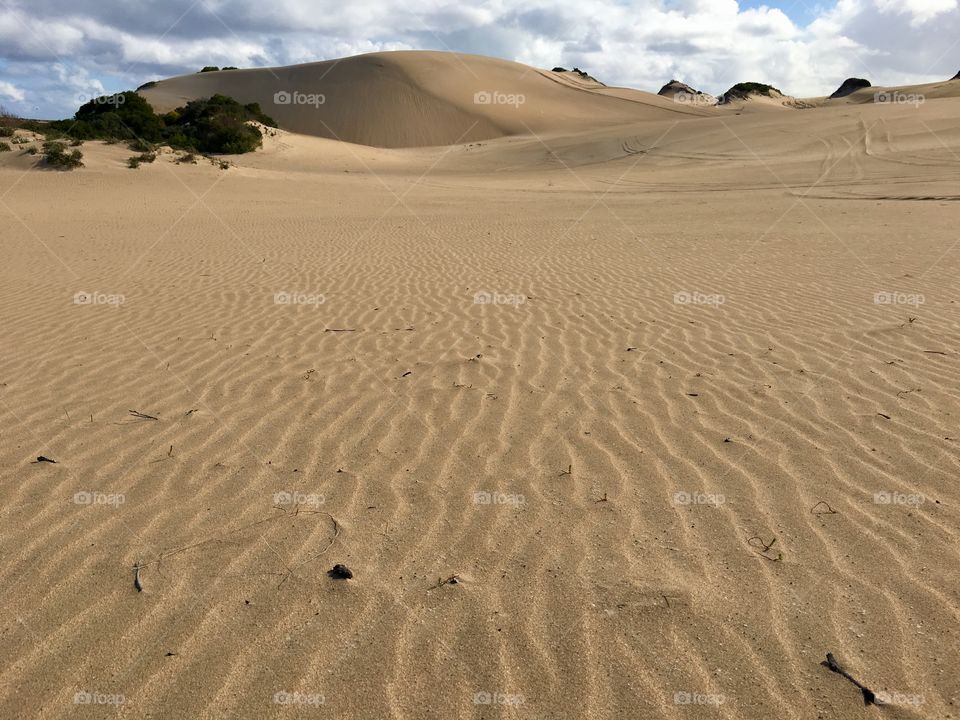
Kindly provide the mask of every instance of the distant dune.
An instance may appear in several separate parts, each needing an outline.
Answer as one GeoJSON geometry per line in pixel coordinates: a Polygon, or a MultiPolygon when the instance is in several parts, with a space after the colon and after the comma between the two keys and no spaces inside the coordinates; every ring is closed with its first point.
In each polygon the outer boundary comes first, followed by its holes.
{"type": "Polygon", "coordinates": [[[659,96],[666,97],[679,103],[692,105],[705,106],[715,106],[718,98],[698,90],[678,80],[672,80],[663,86],[658,93],[659,96]]]}
{"type": "Polygon", "coordinates": [[[593,79],[571,72],[556,73],[494,58],[448,53],[412,51],[369,54],[344,59],[286,67],[199,73],[160,81],[140,91],[158,112],[168,111],[192,99],[223,93],[246,103],[256,102],[286,130],[360,144],[389,148],[444,145],[543,132],[578,132],[601,127],[693,114],[697,111],[670,103],[646,93],[619,95],[593,79]]]}
{"type": "Polygon", "coordinates": [[[834,93],[830,95],[830,98],[834,98],[845,97],[858,90],[871,87],[872,85],[869,80],[858,78],[847,78],[834,93]]]}

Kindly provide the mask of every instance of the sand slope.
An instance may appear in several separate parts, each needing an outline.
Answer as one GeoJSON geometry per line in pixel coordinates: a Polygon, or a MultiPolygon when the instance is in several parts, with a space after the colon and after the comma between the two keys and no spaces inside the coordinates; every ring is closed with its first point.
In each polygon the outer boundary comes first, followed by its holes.
{"type": "Polygon", "coordinates": [[[453,144],[513,135],[562,131],[581,131],[597,127],[697,115],[696,111],[646,93],[620,98],[599,84],[587,82],[573,73],[554,73],[503,60],[478,56],[433,52],[387,52],[290,67],[201,73],[165,80],[140,92],[161,113],[194,99],[218,93],[230,95],[243,102],[256,102],[286,130],[377,147],[403,147],[453,144]],[[323,96],[323,104],[276,104],[276,93],[323,96]]]}
{"type": "Polygon", "coordinates": [[[176,166],[172,152],[133,172],[123,145],[84,144],[86,167],[71,174],[43,171],[22,151],[0,154],[0,467],[0,718],[199,718],[777,720],[955,718],[960,695],[959,297],[960,98],[909,106],[869,104],[619,123],[618,111],[591,131],[563,120],[554,131],[437,147],[378,149],[282,131],[224,171],[209,162],[176,166]],[[857,687],[819,665],[828,651],[891,704],[865,708],[857,687]],[[336,562],[354,570],[350,582],[326,576],[336,562]],[[105,302],[74,302],[81,290],[105,302]]]}

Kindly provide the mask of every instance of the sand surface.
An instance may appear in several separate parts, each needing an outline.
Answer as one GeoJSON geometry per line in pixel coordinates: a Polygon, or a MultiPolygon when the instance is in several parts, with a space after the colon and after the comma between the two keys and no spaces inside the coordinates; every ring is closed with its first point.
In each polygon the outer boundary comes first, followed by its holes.
{"type": "Polygon", "coordinates": [[[210,164],[176,165],[169,153],[133,172],[123,145],[84,144],[86,168],[70,173],[45,172],[19,151],[0,155],[0,484],[0,718],[702,718],[749,719],[956,718],[960,712],[959,318],[960,98],[932,99],[920,106],[841,103],[809,110],[747,113],[676,112],[668,99],[642,103],[530,74],[527,78],[553,106],[540,120],[532,100],[508,123],[491,111],[481,136],[456,138],[476,117],[439,88],[429,124],[371,123],[362,130],[393,150],[280,131],[224,171],[210,164]],[[856,686],[820,665],[828,651],[889,704],[865,708],[856,686]],[[353,570],[351,581],[326,576],[337,562],[353,570]],[[456,145],[397,148],[440,137],[456,145]]]}

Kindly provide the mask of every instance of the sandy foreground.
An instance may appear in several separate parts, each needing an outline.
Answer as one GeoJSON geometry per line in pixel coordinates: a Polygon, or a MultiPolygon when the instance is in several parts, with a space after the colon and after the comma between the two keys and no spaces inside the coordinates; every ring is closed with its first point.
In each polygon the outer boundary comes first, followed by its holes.
{"type": "Polygon", "coordinates": [[[169,153],[133,172],[123,146],[84,144],[86,168],[70,173],[43,172],[19,152],[0,154],[0,414],[0,659],[0,718],[258,718],[956,718],[960,713],[959,427],[960,99],[943,98],[917,106],[838,105],[810,110],[654,118],[640,122],[418,149],[377,149],[281,131],[224,171],[210,164],[176,165],[169,153]],[[828,651],[887,704],[865,708],[858,687],[821,665],[828,651]],[[351,568],[350,581],[327,577],[337,562],[351,568]]]}

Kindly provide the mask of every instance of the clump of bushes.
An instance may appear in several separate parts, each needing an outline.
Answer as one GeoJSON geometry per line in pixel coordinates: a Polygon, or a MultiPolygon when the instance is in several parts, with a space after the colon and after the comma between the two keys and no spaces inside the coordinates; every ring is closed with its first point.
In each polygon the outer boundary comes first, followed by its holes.
{"type": "Polygon", "coordinates": [[[202,153],[239,154],[254,151],[262,144],[262,134],[257,128],[247,125],[248,121],[255,121],[276,128],[276,122],[264,114],[257,103],[243,105],[232,98],[221,95],[215,95],[210,98],[191,101],[185,106],[164,116],[164,122],[168,124],[167,142],[173,147],[198,151],[202,153]]]}
{"type": "Polygon", "coordinates": [[[48,141],[43,144],[44,160],[48,166],[58,169],[69,170],[83,166],[82,159],[82,153],[78,150],[68,151],[65,143],[57,141],[48,141]]]}
{"type": "Polygon", "coordinates": [[[136,152],[147,153],[154,151],[154,145],[139,138],[138,138],[128,143],[128,148],[136,152]]]}
{"type": "Polygon", "coordinates": [[[254,121],[276,128],[276,121],[264,114],[257,103],[244,105],[230,97],[218,95],[189,102],[184,106],[160,116],[155,113],[147,101],[135,93],[128,91],[112,96],[94,99],[81,107],[75,115],[74,120],[54,121],[46,132],[59,132],[73,139],[84,140],[120,140],[129,142],[136,152],[151,152],[154,145],[163,144],[189,152],[224,154],[237,154],[255,151],[262,143],[262,133],[247,122],[254,121]]]}
{"type": "Polygon", "coordinates": [[[5,142],[0,142],[0,152],[9,152],[12,150],[11,145],[5,142]]]}
{"type": "Polygon", "coordinates": [[[0,126],[0,137],[13,137],[16,130],[12,127],[0,126]]]}
{"type": "Polygon", "coordinates": [[[152,152],[148,152],[137,156],[130,157],[127,162],[129,168],[134,169],[138,168],[143,163],[153,163],[157,157],[156,153],[152,152]]]}
{"type": "Polygon", "coordinates": [[[206,66],[199,71],[201,73],[211,72],[215,72],[220,70],[220,68],[216,66],[206,66]]]}

